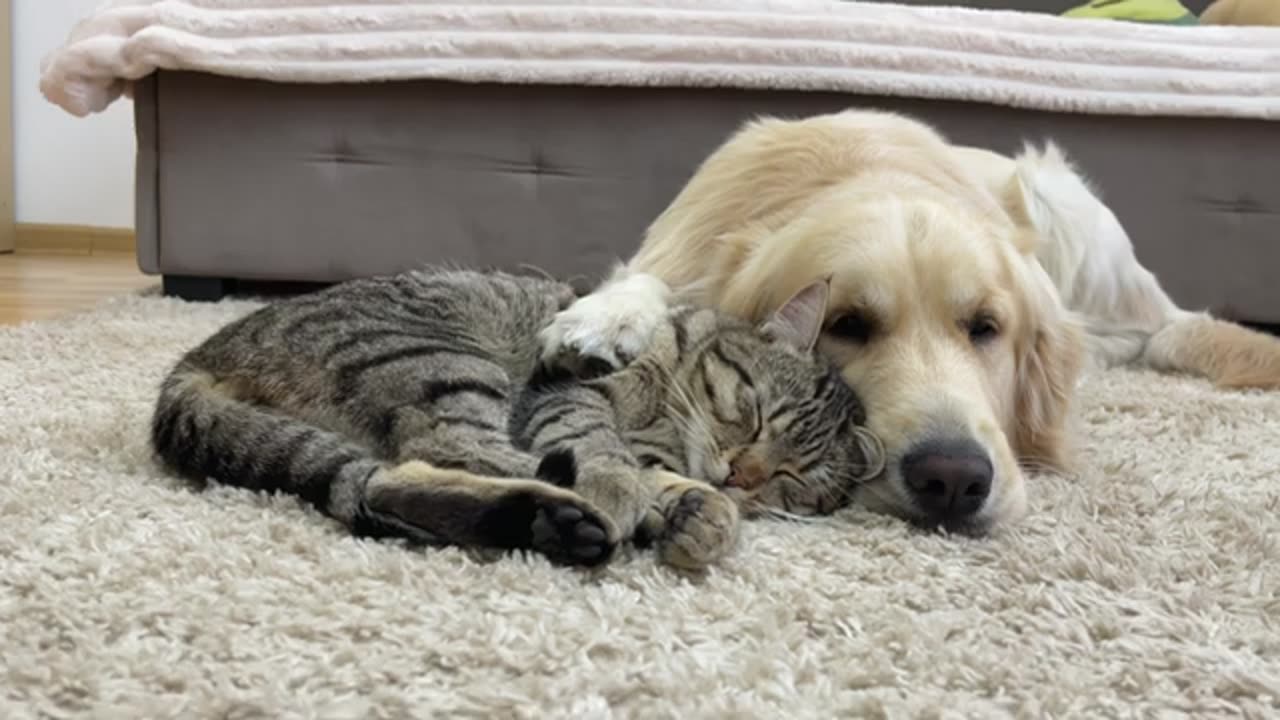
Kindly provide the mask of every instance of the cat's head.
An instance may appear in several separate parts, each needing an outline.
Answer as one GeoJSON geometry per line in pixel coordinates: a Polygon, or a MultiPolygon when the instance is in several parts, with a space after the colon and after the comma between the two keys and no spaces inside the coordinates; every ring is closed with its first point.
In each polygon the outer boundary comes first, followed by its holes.
{"type": "Polygon", "coordinates": [[[883,447],[865,427],[864,405],[831,364],[813,352],[825,315],[830,286],[823,280],[801,290],[765,322],[756,327],[719,317],[716,328],[687,362],[684,389],[694,409],[684,441],[690,475],[722,488],[747,510],[802,515],[827,514],[846,504],[855,486],[879,476],[884,466],[883,447]]]}

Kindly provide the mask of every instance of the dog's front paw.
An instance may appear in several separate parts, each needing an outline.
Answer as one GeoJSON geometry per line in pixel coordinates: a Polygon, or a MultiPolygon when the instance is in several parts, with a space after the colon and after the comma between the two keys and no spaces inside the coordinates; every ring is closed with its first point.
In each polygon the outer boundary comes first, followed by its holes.
{"type": "Polygon", "coordinates": [[[555,316],[551,324],[540,333],[543,365],[567,370],[579,377],[587,377],[622,368],[638,357],[649,343],[666,314],[669,289],[660,279],[646,274],[635,274],[608,285],[578,300],[555,316]]]}
{"type": "Polygon", "coordinates": [[[706,568],[726,556],[736,545],[739,532],[739,514],[737,506],[729,497],[710,488],[691,486],[686,488],[665,512],[666,527],[658,539],[658,556],[668,564],[687,570],[698,570],[706,568]]]}

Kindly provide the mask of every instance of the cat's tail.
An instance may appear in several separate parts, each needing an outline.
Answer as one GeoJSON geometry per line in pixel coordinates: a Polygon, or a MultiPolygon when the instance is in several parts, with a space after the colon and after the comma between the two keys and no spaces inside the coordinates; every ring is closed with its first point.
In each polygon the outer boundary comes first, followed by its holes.
{"type": "Polygon", "coordinates": [[[249,401],[234,382],[226,381],[188,361],[182,361],[162,383],[151,426],[151,442],[159,458],[169,469],[194,482],[210,480],[251,490],[288,493],[298,497],[357,532],[361,531],[363,489],[369,478],[382,467],[370,452],[338,435],[249,401]]]}

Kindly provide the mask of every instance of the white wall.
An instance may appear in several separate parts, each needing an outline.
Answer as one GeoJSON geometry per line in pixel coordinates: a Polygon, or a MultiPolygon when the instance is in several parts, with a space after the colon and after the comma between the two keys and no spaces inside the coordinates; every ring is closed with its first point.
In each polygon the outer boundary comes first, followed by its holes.
{"type": "Polygon", "coordinates": [[[134,138],[131,100],[119,99],[106,112],[78,119],[45,100],[39,90],[40,62],[45,55],[62,44],[74,23],[101,4],[101,0],[13,0],[13,105],[16,220],[21,223],[75,224],[108,227],[134,227],[134,138]]]}

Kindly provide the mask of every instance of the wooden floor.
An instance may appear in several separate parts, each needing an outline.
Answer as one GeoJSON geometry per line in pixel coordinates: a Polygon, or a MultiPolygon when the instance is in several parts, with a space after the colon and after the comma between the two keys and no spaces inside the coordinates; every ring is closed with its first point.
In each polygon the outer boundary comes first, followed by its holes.
{"type": "Polygon", "coordinates": [[[159,278],[142,274],[137,267],[133,253],[66,254],[19,252],[0,255],[0,326],[53,317],[68,312],[91,307],[107,297],[132,292],[159,284],[159,278]]]}

